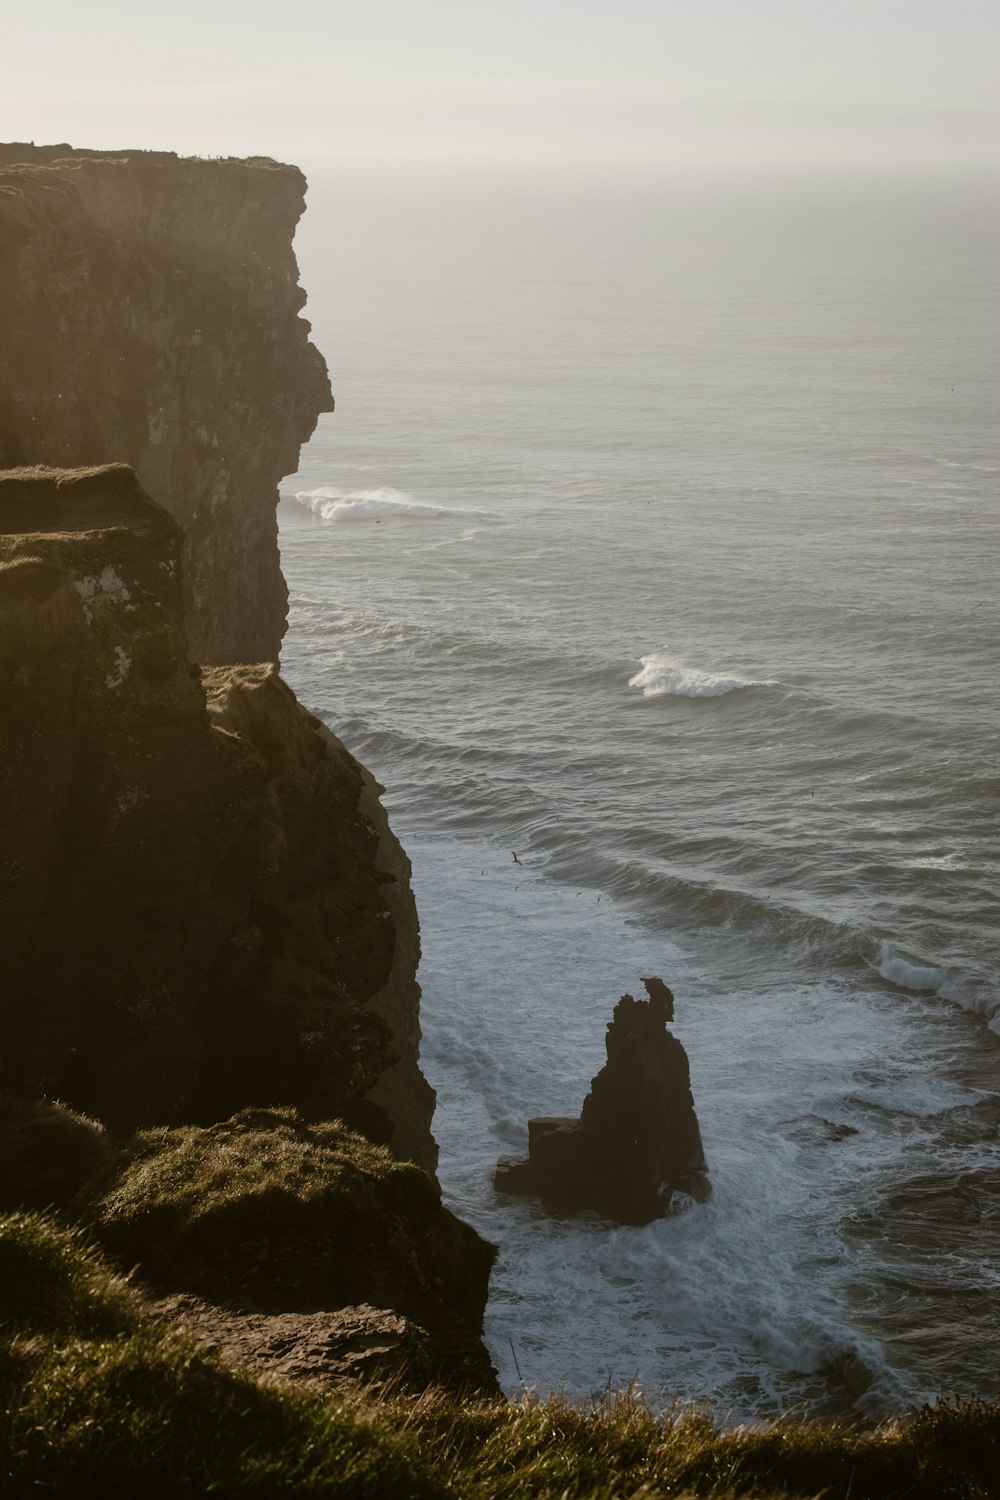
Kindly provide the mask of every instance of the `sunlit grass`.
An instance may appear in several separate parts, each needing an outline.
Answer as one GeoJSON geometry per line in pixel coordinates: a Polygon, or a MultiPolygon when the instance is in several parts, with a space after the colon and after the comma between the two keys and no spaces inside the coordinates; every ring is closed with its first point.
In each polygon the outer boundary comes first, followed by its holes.
{"type": "Polygon", "coordinates": [[[1000,1465],[1000,1404],[975,1401],[949,1403],[872,1432],[792,1419],[761,1429],[721,1430],[698,1408],[658,1411],[632,1391],[588,1405],[560,1397],[461,1401],[438,1391],[376,1399],[355,1388],[333,1397],[239,1368],[203,1351],[148,1312],[137,1290],[112,1270],[81,1233],[31,1213],[0,1217],[0,1491],[6,1496],[140,1497],[193,1496],[351,1496],[401,1500],[450,1495],[467,1500],[630,1500],[697,1496],[720,1500],[800,1500],[821,1495],[853,1500],[985,1500],[995,1495],[1000,1465]]]}

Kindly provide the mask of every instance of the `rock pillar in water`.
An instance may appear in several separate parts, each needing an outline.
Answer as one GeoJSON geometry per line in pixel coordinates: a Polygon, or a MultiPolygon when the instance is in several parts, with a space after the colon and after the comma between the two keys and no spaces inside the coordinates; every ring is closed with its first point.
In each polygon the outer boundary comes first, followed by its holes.
{"type": "Polygon", "coordinates": [[[683,1192],[702,1202],[709,1196],[707,1168],[691,1091],[688,1059],[682,1044],[666,1029],[673,1016],[673,994],[660,978],[644,979],[649,999],[637,1000],[627,993],[617,1003],[606,1034],[607,1063],[593,1080],[579,1118],[545,1117],[529,1120],[529,1157],[500,1159],[494,1179],[497,1190],[537,1196],[554,1209],[592,1209],[622,1224],[643,1224],[670,1212],[675,1193],[683,1192]]]}

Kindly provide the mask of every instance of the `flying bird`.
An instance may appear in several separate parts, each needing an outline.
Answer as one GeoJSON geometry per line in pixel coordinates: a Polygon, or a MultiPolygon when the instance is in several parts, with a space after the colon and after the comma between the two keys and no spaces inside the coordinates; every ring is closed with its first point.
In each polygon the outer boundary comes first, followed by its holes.
{"type": "Polygon", "coordinates": [[[515,851],[512,851],[512,854],[514,863],[519,865],[522,863],[518,857],[515,851]]]}

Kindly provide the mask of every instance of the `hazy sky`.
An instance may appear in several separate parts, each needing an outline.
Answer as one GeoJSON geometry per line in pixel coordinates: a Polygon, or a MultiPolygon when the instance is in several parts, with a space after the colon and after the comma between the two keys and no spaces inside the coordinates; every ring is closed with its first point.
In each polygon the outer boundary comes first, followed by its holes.
{"type": "Polygon", "coordinates": [[[156,8],[130,0],[46,0],[7,9],[0,32],[0,138],[168,148],[205,154],[266,153],[296,160],[463,159],[660,161],[683,164],[801,161],[819,163],[981,161],[1000,157],[998,53],[1000,6],[993,0],[520,0],[175,0],[156,8]]]}

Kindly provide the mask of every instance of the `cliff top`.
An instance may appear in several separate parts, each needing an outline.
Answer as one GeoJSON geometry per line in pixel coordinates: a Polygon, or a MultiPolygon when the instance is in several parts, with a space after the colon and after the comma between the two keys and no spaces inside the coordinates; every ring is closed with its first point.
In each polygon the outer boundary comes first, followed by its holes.
{"type": "Polygon", "coordinates": [[[30,539],[42,534],[72,535],[122,527],[150,539],[180,532],[168,512],[145,494],[132,468],[124,464],[104,464],[68,470],[39,465],[0,472],[0,560],[30,548],[30,539]]]}
{"type": "Polygon", "coordinates": [[[106,218],[116,221],[116,231],[141,227],[150,240],[205,239],[204,249],[238,219],[254,219],[254,236],[263,234],[273,255],[289,252],[295,227],[305,208],[306,179],[300,168],[265,157],[235,158],[187,157],[171,152],[81,149],[62,144],[42,147],[5,142],[0,145],[0,225],[11,244],[22,216],[18,203],[30,204],[28,224],[35,233],[42,226],[49,235],[60,214],[53,199],[53,189],[68,194],[67,207],[84,191],[97,222],[106,218]]]}
{"type": "Polygon", "coordinates": [[[34,142],[0,143],[0,168],[48,165],[81,160],[124,161],[152,165],[169,165],[193,163],[215,166],[235,166],[294,173],[301,177],[300,168],[263,156],[242,157],[186,156],[168,151],[157,151],[139,148],[78,148],[65,143],[37,146],[34,142]]]}

